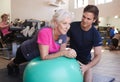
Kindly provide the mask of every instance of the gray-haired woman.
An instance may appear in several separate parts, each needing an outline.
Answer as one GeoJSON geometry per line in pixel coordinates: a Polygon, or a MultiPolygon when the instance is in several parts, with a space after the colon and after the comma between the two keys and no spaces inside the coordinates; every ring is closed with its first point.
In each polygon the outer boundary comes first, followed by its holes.
{"type": "Polygon", "coordinates": [[[53,16],[53,17],[49,26],[45,27],[40,29],[37,34],[33,38],[22,43],[18,49],[17,48],[16,57],[7,65],[8,71],[8,75],[15,75],[19,74],[19,64],[23,63],[24,62],[29,61],[36,57],[40,56],[41,58],[41,59],[45,60],[55,58],[61,56],[65,56],[70,58],[74,58],[76,57],[76,53],[75,50],[71,49],[66,49],[66,38],[67,38],[66,34],[69,28],[70,28],[70,24],[72,20],[72,16],[73,17],[71,13],[63,9],[59,9],[61,10],[57,10],[53,16]]]}

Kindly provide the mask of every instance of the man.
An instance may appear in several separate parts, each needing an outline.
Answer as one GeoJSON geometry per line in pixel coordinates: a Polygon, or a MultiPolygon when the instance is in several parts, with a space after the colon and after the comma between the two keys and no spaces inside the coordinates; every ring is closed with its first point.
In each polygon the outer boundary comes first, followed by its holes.
{"type": "Polygon", "coordinates": [[[81,64],[81,69],[83,73],[84,77],[84,82],[92,82],[92,77],[91,68],[96,65],[99,61],[101,57],[101,50],[102,40],[99,33],[94,26],[94,23],[98,22],[98,19],[99,11],[97,7],[93,5],[89,5],[85,7],[83,12],[82,21],[80,22],[74,22],[71,24],[71,28],[69,30],[67,34],[68,36],[68,38],[70,42],[70,47],[74,49],[77,53],[77,55],[76,59],[83,64],[81,64]],[[91,51],[92,47],[94,50],[94,56],[91,60],[91,51]]]}

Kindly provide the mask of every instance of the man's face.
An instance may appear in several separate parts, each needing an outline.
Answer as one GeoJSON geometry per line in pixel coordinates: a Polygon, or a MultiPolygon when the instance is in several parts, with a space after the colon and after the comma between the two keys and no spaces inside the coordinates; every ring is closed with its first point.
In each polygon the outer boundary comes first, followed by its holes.
{"type": "Polygon", "coordinates": [[[84,12],[83,15],[81,23],[81,26],[84,28],[89,28],[92,24],[93,23],[95,22],[94,15],[93,13],[89,12],[84,12]]]}

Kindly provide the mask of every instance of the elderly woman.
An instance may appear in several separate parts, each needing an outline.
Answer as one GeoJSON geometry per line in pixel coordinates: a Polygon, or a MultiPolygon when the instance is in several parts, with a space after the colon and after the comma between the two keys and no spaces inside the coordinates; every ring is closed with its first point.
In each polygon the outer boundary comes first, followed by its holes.
{"type": "Polygon", "coordinates": [[[75,58],[76,56],[76,52],[72,49],[66,49],[66,41],[67,37],[66,34],[69,28],[70,28],[70,24],[72,20],[72,16],[73,17],[71,13],[65,10],[61,9],[59,10],[57,10],[53,16],[53,17],[49,26],[47,27],[41,28],[38,32],[36,36],[31,39],[24,42],[23,42],[17,50],[15,59],[14,59],[7,65],[8,71],[8,75],[14,75],[19,74],[19,66],[18,68],[19,64],[20,64],[24,62],[29,61],[36,57],[40,56],[41,59],[45,60],[55,58],[61,56],[65,56],[71,58],[75,58]]]}

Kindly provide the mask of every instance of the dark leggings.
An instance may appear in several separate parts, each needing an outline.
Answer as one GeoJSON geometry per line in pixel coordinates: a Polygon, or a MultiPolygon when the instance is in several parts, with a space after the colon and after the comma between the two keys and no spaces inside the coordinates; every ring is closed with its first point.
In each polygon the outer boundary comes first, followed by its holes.
{"type": "Polygon", "coordinates": [[[118,40],[115,38],[113,38],[112,40],[112,44],[116,49],[118,45],[118,40]]]}
{"type": "Polygon", "coordinates": [[[13,33],[10,33],[2,37],[3,41],[6,43],[12,43],[10,42],[14,41],[14,37],[13,33]]]}
{"type": "Polygon", "coordinates": [[[21,48],[20,46],[17,50],[15,59],[13,61],[14,63],[19,65],[20,64],[26,62],[27,62],[27,61],[24,56],[21,50],[21,48]]]}

